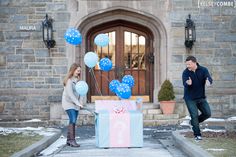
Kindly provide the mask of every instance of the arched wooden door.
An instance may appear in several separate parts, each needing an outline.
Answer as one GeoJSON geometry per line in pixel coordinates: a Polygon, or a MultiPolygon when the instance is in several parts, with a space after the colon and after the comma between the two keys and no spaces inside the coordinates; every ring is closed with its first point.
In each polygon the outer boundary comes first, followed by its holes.
{"type": "Polygon", "coordinates": [[[116,95],[109,90],[109,82],[115,79],[121,80],[124,75],[129,74],[133,76],[135,80],[135,85],[132,89],[132,96],[142,96],[148,101],[153,102],[153,87],[154,89],[153,81],[154,74],[153,67],[154,59],[152,51],[152,43],[153,39],[151,34],[146,27],[141,26],[130,23],[123,21],[114,21],[116,22],[107,23],[103,25],[98,26],[92,30],[90,32],[87,37],[87,51],[93,51],[97,53],[100,59],[104,57],[109,57],[113,64],[113,68],[108,72],[101,71],[98,64],[94,69],[94,74],[90,69],[86,68],[86,77],[90,88],[88,96],[88,101],[92,102],[97,99],[106,98],[110,98],[116,95]],[[108,35],[110,40],[109,45],[105,47],[101,47],[94,44],[94,39],[99,33],[104,33],[108,35]]]}

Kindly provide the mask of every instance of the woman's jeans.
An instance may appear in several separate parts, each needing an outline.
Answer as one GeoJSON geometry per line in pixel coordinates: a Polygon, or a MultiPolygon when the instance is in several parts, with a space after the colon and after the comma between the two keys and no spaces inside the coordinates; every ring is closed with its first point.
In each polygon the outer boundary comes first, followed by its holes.
{"type": "Polygon", "coordinates": [[[78,115],[78,111],[74,109],[70,109],[66,110],[66,111],[69,117],[69,124],[76,124],[77,119],[78,115]]]}
{"type": "Polygon", "coordinates": [[[206,99],[199,99],[195,100],[185,100],[185,102],[187,106],[189,113],[191,117],[191,121],[192,129],[194,133],[194,136],[201,136],[201,134],[199,124],[200,123],[207,119],[211,116],[211,111],[208,102],[207,103],[206,99]],[[201,114],[199,116],[198,114],[198,110],[200,110],[201,114]]]}

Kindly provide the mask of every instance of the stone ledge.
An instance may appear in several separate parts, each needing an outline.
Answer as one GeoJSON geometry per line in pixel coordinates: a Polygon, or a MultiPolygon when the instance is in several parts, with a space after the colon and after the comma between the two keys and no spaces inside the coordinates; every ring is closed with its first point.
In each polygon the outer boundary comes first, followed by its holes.
{"type": "Polygon", "coordinates": [[[177,146],[178,147],[189,156],[192,157],[213,157],[213,156],[203,149],[189,141],[183,136],[179,133],[182,131],[177,130],[179,131],[173,131],[172,134],[173,139],[177,146]]]}
{"type": "Polygon", "coordinates": [[[54,130],[55,134],[51,136],[47,136],[42,139],[39,141],[33,144],[18,152],[14,153],[11,157],[27,157],[36,156],[34,155],[46,148],[54,142],[59,138],[62,132],[61,130],[57,129],[54,130]]]}

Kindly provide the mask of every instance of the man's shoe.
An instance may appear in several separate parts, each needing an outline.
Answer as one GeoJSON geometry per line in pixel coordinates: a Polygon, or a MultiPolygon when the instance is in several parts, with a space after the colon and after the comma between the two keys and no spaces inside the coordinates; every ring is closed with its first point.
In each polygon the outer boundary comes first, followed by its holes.
{"type": "Polygon", "coordinates": [[[195,136],[195,141],[201,141],[202,139],[202,137],[200,136],[195,136]]]}

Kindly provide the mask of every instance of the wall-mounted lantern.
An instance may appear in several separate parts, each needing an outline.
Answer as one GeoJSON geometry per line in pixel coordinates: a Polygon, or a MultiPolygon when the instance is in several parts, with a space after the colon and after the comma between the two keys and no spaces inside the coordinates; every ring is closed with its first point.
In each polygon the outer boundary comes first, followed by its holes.
{"type": "Polygon", "coordinates": [[[54,39],[53,41],[53,24],[52,26],[53,21],[50,17],[49,19],[47,13],[45,19],[42,23],[42,29],[43,41],[48,49],[52,48],[54,47],[56,43],[54,39]]]}
{"type": "Polygon", "coordinates": [[[188,18],[187,20],[186,18],[185,31],[185,44],[186,48],[192,49],[192,45],[193,47],[195,40],[196,42],[196,33],[194,21],[192,21],[191,16],[189,13],[188,18]]]}

